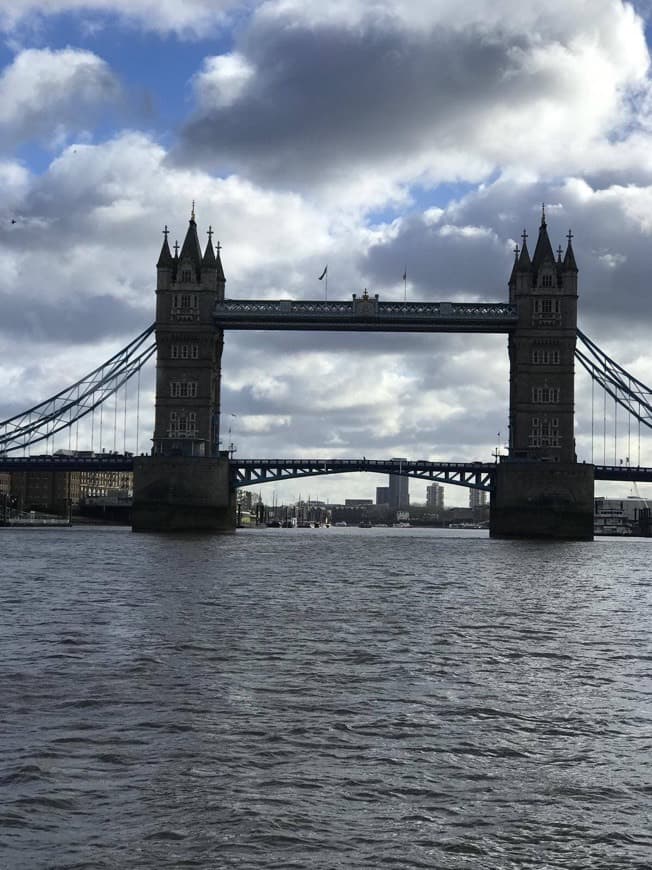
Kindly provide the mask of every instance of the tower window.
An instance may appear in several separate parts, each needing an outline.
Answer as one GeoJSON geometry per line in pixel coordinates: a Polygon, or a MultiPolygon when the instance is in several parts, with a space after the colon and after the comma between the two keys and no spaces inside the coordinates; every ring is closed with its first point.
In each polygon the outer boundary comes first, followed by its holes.
{"type": "Polygon", "coordinates": [[[546,385],[541,387],[532,387],[532,400],[534,403],[545,404],[554,404],[559,402],[560,396],[560,391],[558,387],[550,387],[546,385]]]}
{"type": "Polygon", "coordinates": [[[173,343],[171,346],[171,359],[180,359],[184,360],[191,359],[199,359],[199,347],[197,343],[173,343]]]}
{"type": "Polygon", "coordinates": [[[545,288],[551,288],[553,285],[553,279],[551,274],[547,273],[547,274],[542,275],[541,286],[545,288]]]}
{"type": "Polygon", "coordinates": [[[171,411],[169,419],[168,437],[175,438],[194,437],[197,433],[197,421],[195,412],[171,411]]]}
{"type": "Polygon", "coordinates": [[[561,320],[561,301],[557,298],[544,297],[542,298],[537,298],[533,300],[533,320],[542,325],[554,323],[558,325],[561,320]]]}
{"type": "Polygon", "coordinates": [[[199,319],[199,298],[197,293],[176,293],[172,295],[171,314],[172,320],[195,320],[199,319]]]}
{"type": "Polygon", "coordinates": [[[560,353],[559,349],[534,347],[532,350],[531,355],[531,361],[533,365],[560,365],[560,353]]]}
{"type": "Polygon", "coordinates": [[[191,282],[192,280],[192,271],[187,269],[185,269],[181,271],[181,281],[184,282],[191,282]]]}
{"type": "Polygon", "coordinates": [[[188,381],[174,380],[170,382],[170,396],[173,398],[196,398],[198,393],[198,385],[197,381],[188,381]]]}
{"type": "Polygon", "coordinates": [[[560,447],[559,424],[559,417],[546,418],[532,417],[529,438],[529,447],[560,447]]]}

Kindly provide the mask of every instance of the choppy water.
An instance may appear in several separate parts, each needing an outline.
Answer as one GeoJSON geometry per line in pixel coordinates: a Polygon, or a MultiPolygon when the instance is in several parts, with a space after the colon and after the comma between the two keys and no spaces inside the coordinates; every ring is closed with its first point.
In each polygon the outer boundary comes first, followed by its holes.
{"type": "Polygon", "coordinates": [[[324,868],[582,868],[649,868],[652,864],[652,540],[603,540],[587,545],[488,541],[483,533],[333,529],[244,531],[231,538],[162,538],[113,529],[0,531],[0,868],[11,870],[53,868],[324,868]]]}

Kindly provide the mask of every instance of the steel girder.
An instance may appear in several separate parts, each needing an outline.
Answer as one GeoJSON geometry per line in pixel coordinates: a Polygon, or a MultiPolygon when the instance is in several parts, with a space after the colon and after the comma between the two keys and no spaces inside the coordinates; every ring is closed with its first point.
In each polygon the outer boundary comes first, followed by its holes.
{"type": "Polygon", "coordinates": [[[290,459],[231,460],[232,489],[276,481],[322,475],[338,474],[356,471],[404,476],[434,482],[453,484],[488,491],[492,489],[495,464],[478,462],[472,463],[461,463],[418,461],[373,460],[363,458],[359,459],[310,459],[306,460],[290,459]]]}
{"type": "Polygon", "coordinates": [[[0,472],[46,471],[51,472],[94,471],[133,471],[134,458],[131,454],[99,453],[91,455],[72,455],[60,454],[23,457],[16,457],[0,456],[0,472]]]}

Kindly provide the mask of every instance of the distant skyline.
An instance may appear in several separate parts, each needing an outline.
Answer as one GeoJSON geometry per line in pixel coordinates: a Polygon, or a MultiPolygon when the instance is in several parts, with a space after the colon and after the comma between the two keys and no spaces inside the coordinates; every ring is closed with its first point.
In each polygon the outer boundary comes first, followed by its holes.
{"type": "MultiPolygon", "coordinates": [[[[554,248],[572,231],[580,275],[580,327],[642,381],[652,384],[650,272],[652,268],[652,98],[649,45],[650,2],[559,0],[530,5],[504,0],[350,0],[346,3],[300,0],[0,0],[0,247],[4,267],[0,270],[0,420],[47,397],[108,358],[154,319],[155,265],[165,224],[182,241],[194,199],[201,239],[212,225],[222,256],[230,298],[325,298],[324,267],[328,267],[328,299],[347,299],[366,288],[386,299],[505,301],[513,250],[524,228],[534,238],[544,202],[554,248]]],[[[508,363],[504,336],[228,333],[223,363],[223,433],[244,457],[347,456],[488,460],[507,437],[508,363]]],[[[320,498],[371,497],[387,478],[359,475],[313,481],[320,498]]],[[[591,460],[591,387],[586,375],[578,372],[576,438],[579,459],[591,460]]],[[[143,378],[140,450],[148,449],[152,423],[153,375],[143,378]]],[[[621,423],[619,440],[608,434],[608,459],[627,459],[627,433],[621,423]]],[[[468,504],[466,489],[446,487],[446,504],[468,504]]],[[[279,499],[297,499],[297,481],[279,486],[279,499]]],[[[644,438],[640,458],[652,466],[652,438],[644,438]]],[[[425,485],[410,481],[412,499],[425,502],[425,485]]],[[[604,451],[601,435],[592,446],[597,459],[604,451]]],[[[127,412],[135,420],[135,397],[127,412]]]]}

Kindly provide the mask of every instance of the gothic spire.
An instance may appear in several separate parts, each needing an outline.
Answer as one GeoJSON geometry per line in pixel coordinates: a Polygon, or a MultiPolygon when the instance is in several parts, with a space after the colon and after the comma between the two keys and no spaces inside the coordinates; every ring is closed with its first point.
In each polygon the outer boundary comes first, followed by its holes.
{"type": "Polygon", "coordinates": [[[571,271],[578,272],[577,266],[572,246],[572,240],[573,236],[570,230],[567,236],[568,243],[563,263],[563,267],[565,271],[571,271]]]}
{"type": "Polygon", "coordinates": [[[208,236],[208,241],[205,250],[202,263],[203,268],[215,269],[217,263],[212,242],[212,234],[213,236],[212,226],[210,226],[207,232],[208,236]]]}
{"type": "Polygon", "coordinates": [[[221,249],[221,245],[218,240],[217,245],[216,263],[217,277],[218,282],[226,282],[225,276],[222,265],[220,253],[221,249]]]}
{"type": "Polygon", "coordinates": [[[524,228],[522,236],[522,245],[518,262],[518,271],[529,271],[531,267],[531,262],[527,246],[527,234],[524,228]]]}
{"type": "Polygon", "coordinates": [[[513,253],[514,253],[514,261],[512,270],[508,284],[511,287],[515,283],[516,279],[516,274],[518,270],[519,252],[519,247],[516,243],[513,253]]]}
{"type": "Polygon", "coordinates": [[[545,205],[542,210],[542,217],[537,242],[532,260],[532,266],[536,271],[545,261],[555,264],[555,256],[548,236],[547,227],[545,216],[545,205]]]}
{"type": "Polygon", "coordinates": [[[198,275],[201,267],[202,260],[202,256],[195,218],[194,201],[192,211],[186,236],[180,254],[180,259],[189,259],[195,267],[198,275]]]}
{"type": "Polygon", "coordinates": [[[163,231],[164,236],[164,240],[157,265],[157,268],[172,268],[174,265],[174,261],[172,257],[168,242],[168,235],[169,231],[166,225],[163,231]]]}

